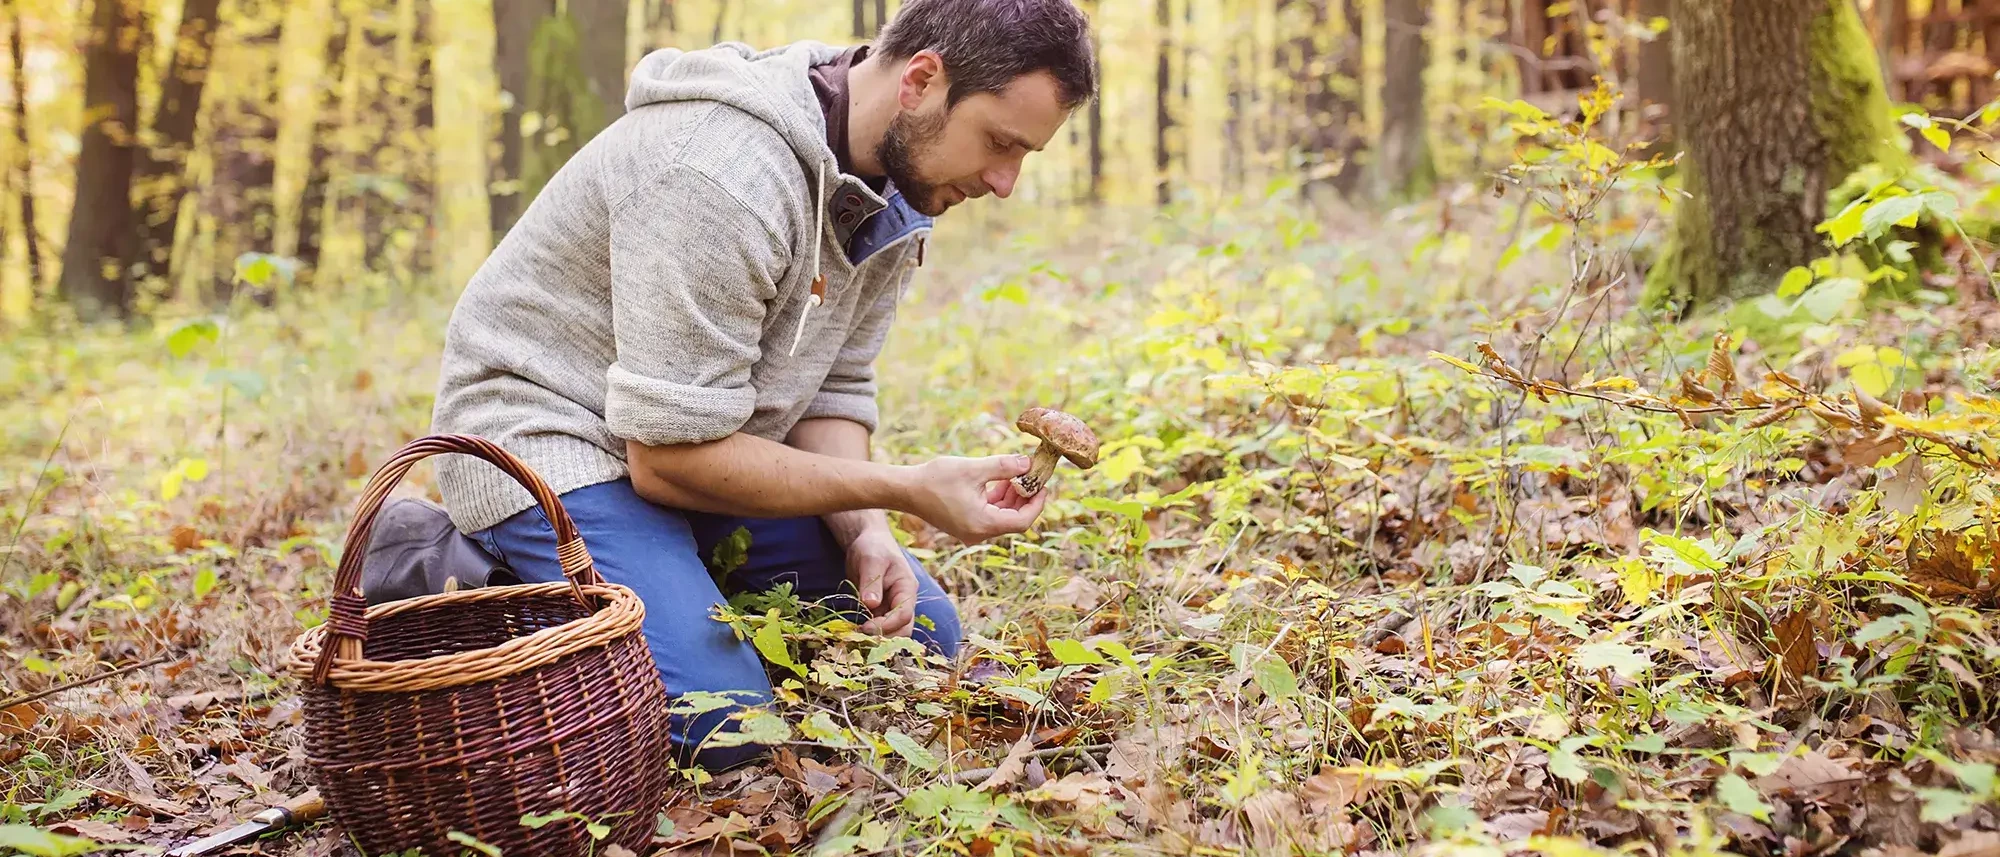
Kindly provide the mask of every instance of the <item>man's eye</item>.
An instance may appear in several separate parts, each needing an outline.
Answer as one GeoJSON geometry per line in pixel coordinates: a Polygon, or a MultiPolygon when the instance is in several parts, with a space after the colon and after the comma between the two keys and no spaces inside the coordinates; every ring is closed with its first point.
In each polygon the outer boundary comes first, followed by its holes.
{"type": "Polygon", "coordinates": [[[989,138],[989,144],[991,149],[996,153],[1004,153],[1008,147],[1006,143],[996,138],[989,138]]]}

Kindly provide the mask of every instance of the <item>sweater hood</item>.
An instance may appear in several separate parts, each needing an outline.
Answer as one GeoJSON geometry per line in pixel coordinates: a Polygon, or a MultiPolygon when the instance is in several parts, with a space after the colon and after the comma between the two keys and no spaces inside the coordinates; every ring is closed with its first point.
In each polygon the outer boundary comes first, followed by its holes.
{"type": "Polygon", "coordinates": [[[659,48],[645,55],[633,70],[625,100],[626,111],[653,104],[692,101],[719,101],[751,114],[780,132],[810,174],[823,167],[830,182],[836,171],[832,150],[825,141],[826,123],[808,74],[811,66],[836,59],[845,48],[808,40],[759,51],[741,42],[726,42],[702,49],[659,48]]]}

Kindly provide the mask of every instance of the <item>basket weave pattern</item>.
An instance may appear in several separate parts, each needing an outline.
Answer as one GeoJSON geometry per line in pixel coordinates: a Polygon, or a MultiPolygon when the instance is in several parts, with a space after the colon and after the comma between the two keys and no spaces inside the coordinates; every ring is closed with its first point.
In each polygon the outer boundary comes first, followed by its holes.
{"type": "Polygon", "coordinates": [[[612,842],[643,853],[664,798],[669,769],[667,698],[640,630],[644,607],[629,589],[602,581],[560,500],[524,464],[483,438],[441,434],[412,441],[380,468],[364,492],[343,551],[329,621],[298,637],[287,656],[287,670],[304,680],[307,759],[317,784],[344,833],[370,855],[419,847],[428,855],[456,854],[464,848],[446,837],[454,829],[517,856],[601,853],[612,842]],[[553,525],[567,582],[481,588],[414,598],[366,608],[358,588],[361,559],[378,510],[396,483],[420,459],[439,453],[473,454],[497,465],[531,492],[553,525]],[[521,816],[566,811],[612,827],[610,836],[594,842],[580,820],[564,819],[530,829],[521,816]]]}

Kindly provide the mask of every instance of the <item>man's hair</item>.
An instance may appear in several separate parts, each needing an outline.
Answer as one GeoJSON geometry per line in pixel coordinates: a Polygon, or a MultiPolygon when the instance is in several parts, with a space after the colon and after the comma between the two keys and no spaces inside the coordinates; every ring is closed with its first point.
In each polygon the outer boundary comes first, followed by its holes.
{"type": "Polygon", "coordinates": [[[906,0],[872,46],[887,57],[906,59],[927,48],[938,54],[951,84],[946,97],[948,107],[975,93],[998,93],[1019,76],[1040,71],[1049,72],[1058,85],[1058,98],[1065,108],[1073,108],[1096,94],[1097,76],[1087,19],[1069,0],[906,0]]]}

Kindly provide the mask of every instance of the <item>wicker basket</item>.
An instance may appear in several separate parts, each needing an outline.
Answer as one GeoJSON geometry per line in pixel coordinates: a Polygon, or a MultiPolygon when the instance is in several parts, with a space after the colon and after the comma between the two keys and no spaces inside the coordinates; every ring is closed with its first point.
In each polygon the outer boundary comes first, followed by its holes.
{"type": "Polygon", "coordinates": [[[630,589],[602,581],[559,498],[524,464],[490,441],[463,435],[436,435],[410,442],[376,472],[360,500],[338,567],[330,618],[294,641],[285,667],[304,682],[305,748],[311,774],[341,832],[368,855],[419,849],[426,855],[452,855],[467,849],[447,837],[455,830],[502,849],[510,857],[600,854],[613,842],[644,854],[663,804],[670,767],[666,695],[641,632],[642,604],[630,589]],[[555,530],[558,558],[569,582],[477,588],[366,607],[359,585],[362,559],[378,511],[393,487],[418,460],[441,453],[472,454],[500,467],[532,493],[555,530]],[[567,812],[611,827],[603,840],[590,838],[583,821],[568,817],[531,828],[522,817],[567,812]]]}

